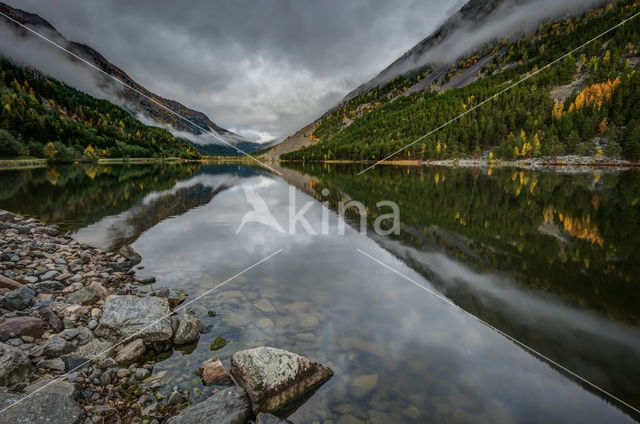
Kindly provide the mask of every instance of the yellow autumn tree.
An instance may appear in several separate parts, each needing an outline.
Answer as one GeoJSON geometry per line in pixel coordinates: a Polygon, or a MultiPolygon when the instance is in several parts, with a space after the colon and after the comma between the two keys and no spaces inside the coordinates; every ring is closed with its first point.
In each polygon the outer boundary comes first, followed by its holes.
{"type": "Polygon", "coordinates": [[[45,147],[44,152],[45,155],[51,160],[56,156],[58,152],[53,143],[49,142],[45,147]]]}
{"type": "Polygon", "coordinates": [[[619,77],[612,81],[608,80],[604,82],[594,84],[582,90],[578,95],[573,103],[569,106],[569,112],[573,112],[589,106],[595,105],[599,110],[604,102],[605,101],[611,99],[614,92],[621,82],[619,77]]]}

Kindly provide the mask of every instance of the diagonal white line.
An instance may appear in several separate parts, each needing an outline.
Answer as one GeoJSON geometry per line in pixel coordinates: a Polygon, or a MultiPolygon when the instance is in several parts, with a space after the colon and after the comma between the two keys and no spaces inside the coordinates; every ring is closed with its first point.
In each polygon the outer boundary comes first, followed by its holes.
{"type": "Polygon", "coordinates": [[[152,102],[191,125],[221,141],[235,150],[274,172],[281,176],[282,174],[268,165],[228,142],[213,132],[198,125],[182,115],[176,112],[154,99],[106,72],[83,58],[39,33],[2,12],[0,12],[2,16],[56,47],[101,73],[152,102]]]}
{"type": "Polygon", "coordinates": [[[486,99],[459,115],[446,122],[440,126],[427,133],[387,156],[371,165],[358,173],[357,175],[361,175],[363,173],[405,150],[414,144],[435,133],[454,122],[487,103],[493,99],[496,98],[546,69],[550,67],[593,42],[638,16],[640,12],[639,12],[624,20],[593,38],[544,66],[490,97],[486,99]]]}
{"type": "Polygon", "coordinates": [[[360,249],[355,249],[361,254],[369,258],[430,294],[491,329],[539,357],[542,358],[588,385],[612,399],[629,408],[636,412],[640,413],[640,410],[584,378],[534,349],[485,321],[462,308],[449,299],[421,284],[365,252],[360,249]]]}
{"type": "Polygon", "coordinates": [[[38,392],[60,380],[67,376],[71,373],[98,359],[103,357],[116,347],[134,338],[142,332],[163,320],[168,318],[177,312],[226,284],[255,267],[268,260],[282,251],[282,249],[278,249],[277,251],[264,258],[212,288],[177,308],[169,314],[160,318],[131,335],[97,355],[91,358],[60,376],[19,399],[1,410],[0,411],[0,415],[9,409],[29,398],[38,392]]]}

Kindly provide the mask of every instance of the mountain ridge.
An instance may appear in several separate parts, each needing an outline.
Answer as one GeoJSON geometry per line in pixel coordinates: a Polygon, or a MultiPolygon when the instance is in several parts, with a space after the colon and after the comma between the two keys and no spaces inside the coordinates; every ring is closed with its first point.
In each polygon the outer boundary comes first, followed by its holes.
{"type": "MultiPolygon", "coordinates": [[[[634,0],[619,0],[606,3],[589,1],[584,7],[568,10],[565,3],[557,16],[540,21],[536,29],[508,38],[487,37],[487,33],[463,32],[462,36],[487,40],[474,49],[443,63],[429,60],[434,56],[422,54],[416,68],[400,74],[384,84],[378,85],[390,68],[398,68],[398,60],[372,80],[371,87],[342,102],[313,123],[314,130],[307,135],[304,145],[293,150],[282,145],[280,158],[287,160],[380,160],[402,149],[402,158],[415,160],[484,157],[522,158],[571,154],[582,156],[601,155],[636,160],[640,159],[640,141],[636,140],[636,119],[628,111],[637,108],[631,93],[636,90],[634,69],[638,64],[638,35],[634,31],[640,22],[632,21],[612,32],[605,32],[632,15],[639,5],[634,0]],[[553,66],[493,102],[483,102],[483,108],[464,113],[479,102],[493,97],[514,81],[520,80],[549,63],[553,66]],[[590,40],[594,41],[574,55],[562,56],[590,40]],[[561,87],[569,87],[563,100],[552,94],[561,87]],[[435,128],[441,128],[437,135],[421,140],[435,128]],[[459,120],[455,125],[440,127],[454,118],[459,120]],[[601,40],[597,34],[607,34],[601,40]]],[[[487,14],[511,25],[519,20],[518,13],[529,12],[547,0],[473,0],[467,4],[476,7],[495,6],[487,14]],[[522,4],[524,9],[504,7],[522,4]]],[[[405,62],[435,42],[442,33],[439,29],[401,57],[405,62]]],[[[451,41],[437,43],[451,56],[462,37],[449,35],[451,41]]]]}
{"type": "MultiPolygon", "coordinates": [[[[254,150],[263,146],[258,143],[252,142],[216,124],[205,113],[188,108],[177,101],[163,97],[152,92],[137,82],[124,71],[109,61],[96,49],[86,44],[69,40],[45,19],[36,14],[19,9],[0,2],[0,11],[18,22],[31,28],[36,31],[44,29],[49,32],[48,36],[68,50],[91,63],[104,72],[132,88],[123,87],[114,91],[107,88],[114,83],[110,78],[96,73],[96,80],[102,89],[108,94],[115,95],[122,104],[119,104],[137,118],[138,114],[161,126],[168,126],[176,132],[183,132],[196,137],[201,136],[210,131],[217,135],[227,143],[233,145],[241,144],[247,149],[252,146],[254,150]],[[195,126],[168,111],[170,110],[178,114],[195,124],[195,126]]],[[[22,37],[34,36],[19,25],[2,16],[2,20],[7,23],[22,37]]],[[[220,144],[228,153],[236,150],[210,135],[211,143],[193,142],[197,145],[220,144]]],[[[71,62],[79,62],[74,57],[68,57],[71,62]]],[[[47,69],[38,69],[46,73],[47,69]]]]}

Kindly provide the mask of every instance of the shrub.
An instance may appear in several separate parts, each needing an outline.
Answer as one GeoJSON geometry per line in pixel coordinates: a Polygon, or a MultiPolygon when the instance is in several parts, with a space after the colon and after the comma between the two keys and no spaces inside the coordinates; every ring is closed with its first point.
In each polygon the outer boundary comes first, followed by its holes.
{"type": "Polygon", "coordinates": [[[13,137],[10,133],[3,129],[0,129],[0,156],[17,156],[22,152],[23,148],[22,144],[13,137]]]}

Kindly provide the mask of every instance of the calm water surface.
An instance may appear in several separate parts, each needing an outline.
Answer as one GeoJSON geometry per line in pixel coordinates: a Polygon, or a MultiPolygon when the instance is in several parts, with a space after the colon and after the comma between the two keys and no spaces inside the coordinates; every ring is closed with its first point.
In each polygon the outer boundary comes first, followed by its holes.
{"type": "Polygon", "coordinates": [[[285,179],[254,168],[232,165],[74,167],[0,172],[0,208],[62,224],[79,240],[109,250],[128,242],[144,257],[138,272],[158,276],[153,288],[167,287],[197,296],[277,250],[283,252],[193,304],[193,309],[211,331],[202,335],[198,344],[156,355],[154,373],[164,380],[166,393],[174,384],[189,390],[199,400],[213,388],[202,386],[193,371],[212,354],[208,345],[219,335],[232,342],[216,353],[226,364],[236,350],[262,345],[285,348],[328,364],[337,374],[290,417],[295,422],[361,423],[421,422],[633,422],[640,418],[632,411],[357,252],[359,248],[417,282],[438,291],[463,308],[622,399],[640,409],[640,203],[640,173],[566,173],[430,168],[378,168],[356,177],[351,167],[315,166],[284,170],[285,179]],[[395,200],[401,208],[402,235],[391,237],[362,234],[350,225],[340,236],[336,206],[344,198],[356,199],[367,205],[369,223],[386,210],[375,207],[380,200],[395,200]],[[294,236],[254,222],[236,233],[245,212],[252,210],[244,191],[248,187],[263,198],[281,227],[287,229],[291,183],[294,189],[297,210],[312,202],[305,216],[317,233],[321,233],[323,217],[328,216],[328,234],[310,235],[299,225],[294,236]]]}

